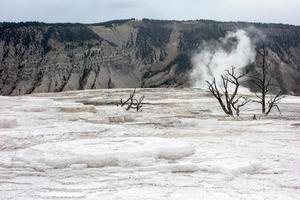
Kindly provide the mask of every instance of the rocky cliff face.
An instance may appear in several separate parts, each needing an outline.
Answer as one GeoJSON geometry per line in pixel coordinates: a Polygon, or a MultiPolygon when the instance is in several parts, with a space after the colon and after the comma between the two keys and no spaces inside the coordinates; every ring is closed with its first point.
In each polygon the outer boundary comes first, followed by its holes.
{"type": "MultiPolygon", "coordinates": [[[[227,31],[254,26],[266,35],[266,44],[270,52],[268,59],[271,64],[270,70],[272,78],[285,92],[300,95],[300,27],[287,25],[238,23],[225,23],[210,21],[187,21],[183,22],[147,20],[122,20],[96,24],[55,24],[33,23],[0,23],[0,95],[14,95],[27,94],[35,92],[56,92],[70,90],[107,88],[148,87],[180,87],[189,86],[189,72],[192,68],[191,59],[192,55],[201,48],[203,41],[213,41],[225,36],[227,31]]],[[[247,70],[260,71],[254,66],[249,66],[247,70]]]]}

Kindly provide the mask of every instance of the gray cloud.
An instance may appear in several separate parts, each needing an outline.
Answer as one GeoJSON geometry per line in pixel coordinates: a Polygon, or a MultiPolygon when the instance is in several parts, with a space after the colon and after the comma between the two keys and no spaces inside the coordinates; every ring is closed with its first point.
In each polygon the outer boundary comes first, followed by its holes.
{"type": "Polygon", "coordinates": [[[140,18],[171,19],[181,20],[184,19],[209,19],[225,21],[240,21],[286,23],[300,25],[300,18],[299,16],[300,0],[150,0],[67,0],[0,0],[0,21],[34,21],[57,22],[80,22],[84,23],[105,21],[114,19],[129,18],[140,18]]]}

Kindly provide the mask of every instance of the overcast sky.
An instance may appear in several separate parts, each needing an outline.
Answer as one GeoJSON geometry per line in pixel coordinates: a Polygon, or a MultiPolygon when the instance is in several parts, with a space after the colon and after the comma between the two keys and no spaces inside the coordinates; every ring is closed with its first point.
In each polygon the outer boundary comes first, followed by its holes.
{"type": "Polygon", "coordinates": [[[114,19],[134,18],[171,19],[181,20],[186,19],[210,19],[224,21],[238,21],[265,22],[284,23],[300,25],[300,0],[0,0],[0,21],[32,21],[55,22],[79,22],[84,23],[101,22],[114,19]]]}

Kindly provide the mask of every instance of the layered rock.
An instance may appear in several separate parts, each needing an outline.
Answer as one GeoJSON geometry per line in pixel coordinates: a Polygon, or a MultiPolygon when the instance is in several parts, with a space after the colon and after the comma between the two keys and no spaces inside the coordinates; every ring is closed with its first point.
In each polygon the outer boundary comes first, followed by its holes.
{"type": "MultiPolygon", "coordinates": [[[[266,35],[268,48],[271,53],[268,59],[272,66],[270,68],[272,77],[284,92],[300,95],[300,27],[287,25],[273,24],[225,23],[210,21],[177,21],[133,20],[120,20],[97,24],[55,24],[33,23],[0,23],[0,95],[14,95],[27,94],[35,92],[56,92],[70,90],[76,90],[106,88],[151,87],[180,87],[189,86],[189,72],[192,68],[191,56],[200,49],[204,41],[213,41],[225,36],[227,31],[254,26],[266,35]]],[[[249,70],[257,70],[253,65],[249,70]]]]}

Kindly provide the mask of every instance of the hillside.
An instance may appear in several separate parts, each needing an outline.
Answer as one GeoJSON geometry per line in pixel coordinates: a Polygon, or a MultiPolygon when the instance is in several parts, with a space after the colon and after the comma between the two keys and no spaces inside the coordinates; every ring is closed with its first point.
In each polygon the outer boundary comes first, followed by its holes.
{"type": "MultiPolygon", "coordinates": [[[[238,22],[220,22],[204,20],[192,21],[180,21],[138,20],[119,20],[95,24],[50,24],[33,22],[23,23],[0,23],[0,95],[15,95],[45,92],[54,92],[74,90],[111,88],[150,87],[190,87],[189,74],[192,68],[191,57],[201,49],[204,41],[208,42],[217,41],[229,31],[254,27],[265,35],[264,42],[269,50],[270,72],[275,83],[286,93],[300,95],[300,27],[296,26],[277,24],[265,24],[238,22]]],[[[249,65],[246,70],[252,72],[259,71],[254,65],[249,65]]],[[[262,42],[257,42],[258,47],[262,42]]]]}

